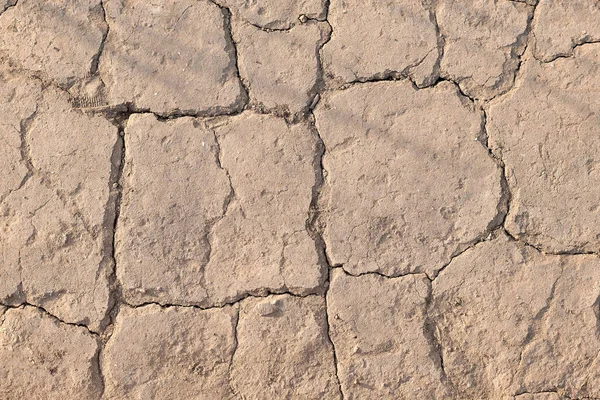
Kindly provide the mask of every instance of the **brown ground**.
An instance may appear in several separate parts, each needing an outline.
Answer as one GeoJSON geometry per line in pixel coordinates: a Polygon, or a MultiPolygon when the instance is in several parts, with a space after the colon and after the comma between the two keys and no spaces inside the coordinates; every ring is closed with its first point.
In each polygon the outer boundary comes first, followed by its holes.
{"type": "Polygon", "coordinates": [[[0,0],[0,399],[496,399],[543,400],[600,398],[600,23],[600,0],[0,0]]]}

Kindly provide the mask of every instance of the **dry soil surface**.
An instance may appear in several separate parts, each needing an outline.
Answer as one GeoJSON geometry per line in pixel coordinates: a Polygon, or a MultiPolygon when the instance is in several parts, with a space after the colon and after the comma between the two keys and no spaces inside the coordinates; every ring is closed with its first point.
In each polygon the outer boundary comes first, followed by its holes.
{"type": "Polygon", "coordinates": [[[232,399],[470,399],[543,400],[600,399],[600,0],[0,0],[0,399],[192,399],[209,400],[232,399]]]}

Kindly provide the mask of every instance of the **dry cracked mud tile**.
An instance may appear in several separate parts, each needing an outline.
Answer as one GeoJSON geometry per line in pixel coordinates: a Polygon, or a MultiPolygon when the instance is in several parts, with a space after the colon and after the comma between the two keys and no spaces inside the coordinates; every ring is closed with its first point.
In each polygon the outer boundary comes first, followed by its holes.
{"type": "Polygon", "coordinates": [[[444,52],[440,67],[440,74],[458,83],[462,91],[475,98],[487,100],[510,89],[514,82],[514,77],[520,62],[520,56],[525,49],[528,29],[528,19],[533,10],[525,4],[506,0],[472,0],[466,1],[445,0],[438,2],[436,12],[438,25],[444,40],[444,52]]]}
{"type": "Polygon", "coordinates": [[[535,37],[535,57],[547,62],[559,57],[570,56],[577,45],[588,42],[600,42],[600,3],[596,0],[540,0],[536,10],[533,29],[533,33],[535,37]]]}
{"type": "Polygon", "coordinates": [[[426,330],[426,309],[431,286],[425,275],[413,275],[397,278],[386,278],[373,274],[351,277],[338,268],[332,271],[331,285],[327,295],[328,312],[332,340],[336,350],[340,380],[345,399],[396,399],[400,398],[423,399],[433,399],[450,398],[444,382],[440,359],[426,330]]]}
{"type": "Polygon", "coordinates": [[[105,375],[106,397],[112,399],[235,399],[229,384],[229,368],[236,344],[235,331],[237,320],[237,309],[228,306],[220,309],[204,310],[188,307],[174,307],[162,308],[156,305],[150,305],[137,308],[122,307],[116,319],[114,332],[102,354],[102,369],[105,375]]]}
{"type": "Polygon", "coordinates": [[[215,127],[220,144],[220,152],[214,134],[199,120],[184,118],[162,122],[150,114],[131,116],[125,131],[126,163],[124,172],[123,197],[116,237],[118,277],[122,283],[127,301],[137,304],[144,303],[215,305],[237,300],[246,294],[288,291],[303,295],[316,291],[325,278],[323,269],[319,262],[315,243],[305,228],[316,178],[315,161],[317,150],[316,137],[306,125],[300,124],[288,127],[283,119],[272,116],[245,113],[239,116],[219,119],[215,127]]]}
{"type": "Polygon", "coordinates": [[[0,21],[0,66],[40,73],[43,77],[51,79],[63,88],[68,88],[79,81],[85,80],[91,73],[107,27],[103,17],[103,12],[100,0],[64,1],[49,1],[21,0],[1,14],[0,21]]]}
{"type": "Polygon", "coordinates": [[[435,25],[425,0],[378,1],[374,0],[363,1],[355,0],[331,0],[328,18],[333,30],[331,40],[322,48],[322,59],[327,76],[337,85],[349,82],[385,78],[393,74],[408,75],[420,86],[431,84],[437,79],[438,39],[435,25]]]}
{"type": "Polygon", "coordinates": [[[288,29],[296,25],[303,16],[309,19],[324,20],[326,15],[326,8],[327,0],[223,0],[219,0],[220,3],[230,8],[232,12],[237,18],[263,29],[280,30],[288,29]]]}
{"type": "Polygon", "coordinates": [[[320,74],[319,58],[319,50],[328,37],[330,32],[328,24],[310,21],[286,31],[279,31],[267,32],[243,22],[234,23],[234,37],[237,44],[240,75],[249,88],[251,102],[259,108],[283,115],[296,115],[306,110],[315,94],[317,82],[320,74]]]}
{"type": "MultiPolygon", "coordinates": [[[[521,247],[504,236],[490,242],[484,242],[456,258],[440,274],[433,283],[433,297],[430,315],[436,326],[436,334],[440,340],[446,375],[458,398],[499,398],[508,394],[520,361],[521,351],[534,332],[535,321],[543,315],[554,290],[553,286],[561,274],[562,266],[558,257],[546,257],[529,247],[521,247]]],[[[544,368],[541,364],[533,368],[544,368]]]]}
{"type": "Polygon", "coordinates": [[[123,293],[127,301],[137,304],[150,301],[179,304],[204,304],[208,298],[203,281],[204,267],[209,258],[210,246],[206,237],[212,223],[222,215],[231,190],[226,172],[219,166],[217,145],[214,134],[200,121],[187,117],[161,122],[153,114],[139,114],[130,117],[125,130],[125,148],[126,157],[123,175],[123,192],[120,215],[115,238],[118,277],[123,287],[123,293]]]}
{"type": "Polygon", "coordinates": [[[206,271],[205,279],[211,301],[218,304],[236,300],[248,293],[258,294],[285,292],[303,295],[317,292],[326,278],[326,268],[319,261],[316,245],[306,229],[313,189],[317,183],[317,175],[320,171],[316,134],[304,123],[288,126],[283,119],[272,116],[247,112],[239,116],[226,118],[218,123],[215,129],[221,148],[221,163],[230,175],[234,195],[223,218],[216,222],[209,236],[212,252],[206,271]]]}
{"type": "Polygon", "coordinates": [[[433,282],[433,299],[429,313],[436,326],[436,334],[441,345],[446,375],[457,398],[499,398],[520,393],[533,393],[556,391],[571,398],[600,396],[600,367],[596,358],[600,350],[600,340],[597,335],[598,300],[600,296],[598,257],[589,255],[567,256],[544,255],[531,247],[522,245],[503,235],[493,241],[483,243],[456,258],[433,282]]]}
{"type": "Polygon", "coordinates": [[[492,150],[502,158],[506,165],[507,180],[512,194],[511,204],[506,226],[511,235],[522,239],[548,252],[586,252],[597,251],[600,247],[600,200],[598,188],[600,184],[600,120],[596,111],[600,105],[600,84],[596,78],[600,72],[600,45],[588,44],[575,49],[574,58],[562,58],[546,65],[530,56],[522,68],[522,77],[516,88],[504,97],[493,101],[489,108],[488,131],[492,150]]]}
{"type": "Polygon", "coordinates": [[[254,298],[243,300],[240,304],[240,313],[237,331],[238,346],[232,361],[231,377],[232,385],[237,395],[244,399],[281,399],[285,398],[320,399],[340,399],[332,346],[327,336],[328,332],[325,301],[322,297],[310,296],[303,298],[287,295],[278,295],[262,299],[254,298]]]}
{"type": "Polygon", "coordinates": [[[99,348],[98,342],[85,328],[63,324],[34,307],[26,306],[18,309],[8,309],[0,319],[0,397],[5,400],[28,399],[36,400],[49,399],[74,399],[78,398],[93,399],[100,399],[102,392],[102,383],[97,363],[97,356],[99,348]]]}
{"type": "Polygon", "coordinates": [[[215,4],[207,0],[186,0],[175,2],[165,0],[143,3],[132,1],[109,0],[105,2],[109,31],[99,69],[107,88],[109,105],[132,103],[138,109],[147,109],[163,115],[174,113],[212,114],[236,111],[244,105],[246,95],[237,74],[234,45],[227,28],[229,17],[215,4]]]}
{"type": "MultiPolygon", "coordinates": [[[[21,184],[6,196],[0,206],[0,248],[4,262],[0,274],[0,302],[16,305],[26,302],[40,306],[67,322],[83,324],[94,330],[99,329],[109,304],[108,277],[112,270],[111,249],[113,206],[113,194],[109,188],[112,170],[111,157],[118,138],[116,127],[100,116],[91,116],[72,110],[67,97],[63,92],[48,88],[40,95],[39,86],[33,85],[33,98],[25,99],[24,104],[35,99],[36,114],[21,121],[20,132],[16,132],[15,122],[0,131],[8,144],[14,135],[21,134],[20,159],[12,157],[8,162],[17,165],[25,165],[29,170],[22,179],[21,184]]],[[[2,84],[12,86],[19,97],[15,84],[22,88],[29,87],[18,80],[2,84]]]]}
{"type": "Polygon", "coordinates": [[[523,349],[518,371],[515,376],[515,385],[519,392],[542,392],[557,389],[568,398],[600,398],[600,345],[599,328],[600,306],[600,258],[596,255],[561,256],[563,271],[554,288],[554,297],[549,304],[536,333],[532,336],[531,340],[523,349]]]}
{"type": "Polygon", "coordinates": [[[347,90],[325,94],[315,110],[316,124],[326,148],[323,164],[327,173],[326,195],[322,196],[323,219],[326,226],[324,235],[329,259],[333,265],[341,265],[352,274],[375,271],[391,277],[412,272],[424,272],[432,276],[456,254],[487,234],[488,228],[498,223],[504,214],[501,190],[501,171],[477,139],[481,133],[481,116],[458,93],[454,85],[444,81],[433,88],[417,90],[407,81],[358,84],[347,90]]]}

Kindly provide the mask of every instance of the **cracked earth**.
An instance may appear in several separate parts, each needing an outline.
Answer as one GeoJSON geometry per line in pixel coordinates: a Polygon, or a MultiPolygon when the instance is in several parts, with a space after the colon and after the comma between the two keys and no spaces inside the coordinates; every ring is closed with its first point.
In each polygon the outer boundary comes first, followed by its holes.
{"type": "Polygon", "coordinates": [[[0,0],[0,399],[480,399],[543,400],[600,399],[600,2],[596,0],[155,0],[144,2],[129,0],[0,0]]]}

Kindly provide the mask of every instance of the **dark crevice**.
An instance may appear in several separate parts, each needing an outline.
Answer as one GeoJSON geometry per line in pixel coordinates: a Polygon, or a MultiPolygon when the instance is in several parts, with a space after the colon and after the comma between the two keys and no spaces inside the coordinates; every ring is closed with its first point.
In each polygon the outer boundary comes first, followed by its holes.
{"type": "Polygon", "coordinates": [[[538,1],[539,0],[507,0],[510,1],[518,3],[522,3],[533,6],[537,5],[538,1]]]}
{"type": "Polygon", "coordinates": [[[234,347],[232,351],[231,357],[229,361],[228,372],[228,379],[230,390],[234,394],[235,398],[242,398],[237,392],[232,382],[232,374],[233,364],[236,353],[239,346],[238,331],[239,322],[240,318],[240,311],[239,307],[236,311],[236,316],[233,328],[233,342],[234,347]]]}
{"type": "Polygon", "coordinates": [[[249,88],[242,78],[240,72],[239,65],[237,44],[234,39],[233,35],[232,18],[232,13],[230,9],[213,1],[213,3],[219,7],[223,14],[223,26],[226,33],[225,37],[227,44],[227,48],[229,48],[231,52],[231,63],[229,67],[233,69],[240,85],[242,89],[241,98],[238,99],[238,107],[234,107],[229,113],[225,112],[223,114],[229,114],[238,113],[244,110],[248,106],[250,94],[249,88]]]}
{"type": "Polygon", "coordinates": [[[325,241],[323,237],[324,223],[321,217],[320,201],[323,188],[325,184],[325,170],[323,164],[323,158],[326,151],[325,145],[316,127],[313,123],[311,127],[316,140],[315,158],[313,158],[314,184],[312,188],[312,194],[307,219],[305,223],[306,230],[314,242],[316,251],[318,256],[318,263],[321,269],[322,282],[321,287],[326,290],[329,277],[330,264],[327,258],[325,241]]]}
{"type": "Polygon", "coordinates": [[[288,32],[292,30],[295,26],[296,25],[292,24],[289,27],[285,28],[272,28],[264,27],[246,20],[244,20],[244,22],[253,27],[260,30],[268,33],[279,32],[288,32]]]}
{"type": "MultiPolygon", "coordinates": [[[[207,222],[206,226],[205,237],[206,245],[208,246],[208,250],[205,261],[205,268],[210,263],[213,251],[211,236],[214,228],[218,222],[225,218],[228,212],[230,205],[236,197],[236,192],[235,192],[232,179],[228,169],[223,166],[222,161],[222,151],[218,136],[215,130],[205,124],[204,127],[212,133],[214,138],[216,149],[215,160],[217,165],[226,175],[229,186],[229,192],[223,202],[221,215],[207,222]]],[[[206,288],[205,276],[204,272],[201,276],[200,281],[201,287],[206,288]]]]}
{"type": "MultiPolygon", "coordinates": [[[[525,395],[531,395],[533,396],[539,394],[557,394],[560,398],[564,399],[575,400],[580,400],[578,399],[573,399],[563,394],[561,395],[558,390],[546,390],[537,392],[520,391],[518,392],[514,395],[515,397],[525,395]]],[[[586,398],[588,397],[584,398],[587,400],[593,398],[586,398]]],[[[514,1],[516,0],[511,0],[514,1]]],[[[580,399],[583,400],[585,399],[580,399]]]]}
{"type": "Polygon", "coordinates": [[[202,306],[195,304],[183,304],[167,303],[156,301],[149,301],[136,304],[129,303],[125,300],[121,298],[121,304],[129,307],[135,309],[153,305],[165,309],[176,307],[183,308],[191,308],[201,310],[209,310],[222,309],[230,306],[234,306],[248,298],[257,299],[265,299],[271,296],[286,295],[298,298],[305,298],[322,295],[318,293],[298,294],[287,291],[267,290],[261,290],[260,294],[245,293],[245,294],[235,297],[234,300],[225,302],[210,306],[202,306]]]}
{"type": "MultiPolygon", "coordinates": [[[[517,59],[517,64],[510,78],[511,82],[510,86],[486,100],[488,102],[506,95],[512,91],[516,87],[517,79],[524,63],[525,62],[524,57],[532,41],[533,36],[533,24],[537,5],[530,4],[524,1],[521,2],[528,4],[529,8],[525,31],[516,37],[516,41],[511,46],[510,60],[517,59]]],[[[503,68],[504,72],[507,68],[503,68]]],[[[507,80],[503,77],[503,81],[507,80]]]]}
{"type": "Polygon", "coordinates": [[[18,2],[18,0],[9,0],[1,10],[0,8],[0,15],[2,15],[7,10],[16,6],[18,2]]]}
{"type": "Polygon", "coordinates": [[[327,22],[327,20],[322,18],[317,18],[311,17],[301,14],[298,18],[296,22],[289,23],[286,27],[281,27],[281,28],[269,26],[263,26],[245,19],[238,16],[237,20],[249,25],[255,28],[264,32],[270,33],[285,32],[289,32],[300,24],[304,24],[310,22],[317,22],[315,23],[323,22],[327,22]]]}
{"type": "Polygon", "coordinates": [[[216,156],[216,162],[219,168],[224,171],[228,180],[230,191],[224,200],[222,211],[222,216],[218,219],[221,219],[226,216],[230,205],[232,201],[236,198],[236,194],[233,185],[232,179],[228,169],[223,166],[222,161],[222,152],[221,147],[218,136],[214,130],[206,126],[206,128],[212,132],[214,137],[215,143],[217,149],[216,156]]]}
{"type": "Polygon", "coordinates": [[[577,250],[555,251],[548,251],[539,246],[529,242],[522,238],[514,235],[514,234],[504,227],[504,232],[512,241],[516,242],[533,249],[539,253],[543,255],[552,256],[575,256],[592,255],[600,257],[600,253],[593,251],[581,251],[577,250]]]}
{"type": "Polygon", "coordinates": [[[38,106],[36,103],[36,109],[31,115],[24,119],[20,123],[20,149],[21,159],[24,163],[27,169],[27,173],[19,185],[14,191],[21,189],[34,174],[34,168],[27,136],[30,127],[34,120],[37,115],[38,110],[38,106]]]}
{"type": "MultiPolygon", "coordinates": [[[[335,91],[343,91],[358,85],[373,83],[384,82],[409,81],[412,85],[415,90],[420,90],[428,88],[429,86],[421,88],[416,84],[411,76],[400,71],[392,71],[388,70],[378,74],[373,75],[367,78],[358,78],[352,81],[341,84],[340,86],[335,88],[335,91]]],[[[434,83],[432,86],[436,85],[434,83]]]]}
{"type": "Polygon", "coordinates": [[[100,388],[100,398],[103,398],[106,386],[104,375],[102,368],[102,364],[101,360],[103,349],[103,345],[100,338],[96,338],[98,346],[96,352],[93,357],[91,362],[92,366],[93,375],[97,377],[100,388]]]}
{"type": "Polygon", "coordinates": [[[419,276],[424,277],[431,281],[433,280],[429,275],[424,272],[418,272],[420,271],[413,272],[409,272],[397,274],[392,274],[388,275],[377,271],[367,271],[358,273],[354,273],[350,272],[345,268],[343,264],[341,265],[332,266],[331,269],[338,269],[345,273],[345,274],[349,276],[358,278],[359,277],[373,275],[371,276],[376,276],[387,279],[394,279],[412,276],[419,276]]]}
{"type": "Polygon", "coordinates": [[[107,234],[105,247],[105,256],[103,260],[107,277],[110,294],[107,312],[101,324],[102,329],[100,337],[101,345],[97,359],[97,367],[101,377],[103,391],[105,386],[105,380],[102,371],[102,354],[106,345],[112,334],[116,318],[122,303],[122,289],[117,276],[118,263],[116,253],[116,234],[121,210],[122,192],[122,180],[125,163],[125,142],[124,138],[126,125],[133,112],[125,108],[105,110],[105,116],[117,129],[117,136],[111,157],[111,171],[108,186],[111,194],[106,209],[104,224],[107,234]]]}
{"type": "Polygon", "coordinates": [[[317,74],[314,86],[309,90],[309,97],[311,100],[308,106],[308,110],[304,113],[314,121],[314,115],[312,115],[312,111],[314,110],[321,98],[321,93],[325,90],[326,86],[324,67],[321,57],[321,52],[324,46],[331,40],[333,29],[329,22],[325,21],[328,27],[327,31],[323,37],[323,32],[320,41],[317,45],[315,55],[317,62],[317,74]]]}
{"type": "Polygon", "coordinates": [[[327,244],[324,237],[326,226],[326,221],[322,216],[325,193],[328,173],[324,164],[324,159],[327,152],[327,147],[316,125],[316,118],[313,111],[321,99],[323,92],[326,88],[325,67],[322,58],[322,49],[331,39],[333,35],[333,27],[327,20],[330,8],[330,0],[325,3],[325,20],[329,26],[329,32],[318,48],[316,54],[318,65],[318,73],[316,83],[311,93],[313,97],[307,115],[317,142],[315,156],[313,160],[313,165],[315,176],[315,183],[312,189],[312,194],[308,218],[306,222],[306,228],[315,243],[319,259],[319,264],[326,275],[323,283],[325,308],[326,328],[326,337],[331,346],[336,383],[342,400],[345,398],[341,382],[339,370],[339,362],[334,342],[332,338],[332,323],[329,312],[328,294],[331,284],[331,275],[333,268],[327,253],[327,244]]]}
{"type": "Polygon", "coordinates": [[[431,284],[430,283],[425,305],[425,318],[423,328],[423,333],[430,346],[430,356],[437,368],[439,368],[441,377],[441,381],[448,390],[454,391],[454,388],[449,379],[446,372],[444,362],[444,355],[441,340],[438,335],[437,326],[434,319],[431,317],[430,313],[433,303],[433,296],[431,284]]]}
{"type": "Polygon", "coordinates": [[[339,374],[338,358],[333,340],[331,334],[331,323],[327,298],[328,291],[330,287],[332,267],[327,255],[326,242],[323,237],[325,226],[325,222],[321,217],[321,198],[326,179],[327,173],[323,164],[323,159],[326,152],[326,147],[324,142],[314,123],[315,118],[311,110],[311,115],[313,123],[312,129],[317,139],[317,150],[313,163],[315,174],[315,184],[312,191],[312,197],[310,207],[309,216],[306,222],[306,228],[310,236],[314,240],[319,259],[319,263],[325,276],[325,281],[323,282],[326,320],[326,335],[332,349],[336,381],[340,395],[342,400],[344,399],[344,395],[339,374]]]}
{"type": "Polygon", "coordinates": [[[493,231],[485,234],[486,235],[482,235],[472,243],[459,251],[454,253],[450,258],[450,260],[439,269],[432,277],[427,276],[432,282],[436,280],[444,270],[448,267],[453,263],[455,259],[472,250],[483,243],[491,241],[497,238],[498,236],[503,230],[500,226],[493,231]]]}
{"type": "Polygon", "coordinates": [[[339,371],[339,363],[335,346],[334,342],[332,338],[331,329],[332,324],[330,315],[329,314],[328,298],[327,296],[330,285],[330,278],[329,276],[327,284],[328,285],[327,290],[324,296],[326,325],[325,327],[326,331],[326,337],[331,347],[333,355],[334,368],[336,381],[340,395],[342,400],[344,400],[345,397],[341,383],[339,371]]]}
{"type": "Polygon", "coordinates": [[[121,115],[144,114],[153,114],[159,121],[164,121],[187,117],[198,118],[204,118],[224,116],[232,116],[241,114],[243,110],[234,108],[216,107],[204,111],[178,110],[174,110],[164,113],[152,111],[150,108],[140,108],[130,101],[125,103],[109,106],[99,107],[97,112],[107,115],[121,115]]]}
{"type": "Polygon", "coordinates": [[[557,54],[551,57],[550,59],[546,60],[538,58],[534,53],[533,56],[536,60],[544,64],[548,64],[560,59],[564,59],[573,58],[575,52],[577,48],[587,45],[594,45],[600,43],[600,39],[584,39],[572,44],[569,52],[557,54]]]}
{"type": "MultiPolygon", "coordinates": [[[[434,65],[432,77],[436,80],[439,79],[441,67],[441,63],[444,55],[445,49],[445,44],[446,40],[440,28],[438,21],[435,6],[435,2],[429,11],[429,16],[430,20],[434,26],[436,34],[437,39],[437,43],[438,57],[434,65]]],[[[432,82],[433,85],[436,82],[432,82]]]]}
{"type": "Polygon", "coordinates": [[[327,253],[327,244],[324,237],[326,222],[322,217],[324,199],[328,173],[324,165],[324,159],[328,149],[316,125],[316,118],[313,111],[320,101],[323,93],[327,86],[325,68],[322,58],[323,47],[330,41],[333,35],[334,29],[327,19],[330,11],[330,0],[325,2],[325,21],[329,27],[329,32],[318,48],[316,54],[318,65],[318,73],[316,82],[312,92],[312,100],[309,106],[307,116],[311,124],[313,133],[317,140],[316,154],[313,163],[315,175],[315,183],[313,187],[309,214],[306,224],[306,228],[315,243],[319,259],[319,263],[326,274],[323,285],[324,291],[323,295],[325,306],[326,337],[331,347],[336,382],[341,399],[344,400],[345,396],[341,381],[339,369],[339,362],[335,345],[332,336],[332,321],[329,313],[328,292],[331,286],[331,275],[333,268],[327,253]]]}
{"type": "Polygon", "coordinates": [[[104,218],[104,226],[107,233],[104,245],[104,255],[102,263],[108,282],[109,292],[109,302],[106,314],[100,325],[102,330],[100,335],[101,345],[96,358],[96,367],[101,378],[102,394],[105,389],[105,379],[102,369],[102,354],[106,344],[111,337],[115,322],[122,303],[122,289],[117,276],[116,236],[121,208],[122,194],[122,180],[125,163],[125,142],[124,138],[126,125],[132,113],[125,111],[107,113],[106,117],[117,129],[117,136],[111,157],[111,170],[108,185],[109,185],[110,195],[104,218]]]}
{"type": "Polygon", "coordinates": [[[214,117],[238,115],[242,112],[236,111],[221,113],[211,110],[201,112],[185,111],[181,111],[177,110],[165,113],[155,112],[148,108],[140,108],[131,102],[127,102],[119,104],[98,107],[94,110],[90,110],[89,112],[103,115],[110,121],[118,127],[119,123],[124,120],[135,114],[151,114],[155,116],[158,121],[167,121],[182,118],[210,118],[214,117]]]}
{"type": "Polygon", "coordinates": [[[90,76],[97,76],[100,59],[103,53],[105,43],[109,33],[110,27],[107,21],[106,15],[106,11],[104,3],[104,0],[100,0],[100,7],[102,16],[105,26],[104,33],[103,31],[101,42],[97,53],[93,56],[89,72],[90,76]]]}
{"type": "Polygon", "coordinates": [[[500,181],[501,196],[497,206],[497,215],[490,223],[488,227],[488,231],[492,231],[499,227],[503,227],[509,212],[512,195],[508,183],[506,171],[506,166],[500,155],[494,153],[489,144],[489,135],[487,129],[488,118],[486,110],[482,108],[478,108],[481,115],[481,130],[477,141],[482,144],[486,150],[490,158],[494,160],[501,172],[500,181]]]}
{"type": "Polygon", "coordinates": [[[22,309],[26,307],[34,308],[40,311],[45,315],[51,318],[57,322],[61,324],[66,325],[83,328],[91,335],[98,338],[101,337],[99,333],[92,330],[85,324],[79,323],[68,322],[49,312],[44,307],[26,302],[22,302],[18,305],[2,304],[0,302],[0,307],[4,307],[7,309],[22,309]]]}
{"type": "Polygon", "coordinates": [[[112,325],[117,314],[121,297],[121,287],[117,277],[116,234],[121,208],[122,194],[122,180],[125,163],[125,155],[126,151],[124,138],[126,125],[131,114],[127,112],[120,112],[122,113],[108,114],[107,117],[117,128],[118,133],[111,157],[111,172],[109,182],[109,188],[111,195],[105,217],[105,226],[108,231],[107,242],[105,245],[106,257],[106,264],[109,269],[107,274],[110,291],[110,304],[102,326],[105,331],[107,327],[112,325]]]}

